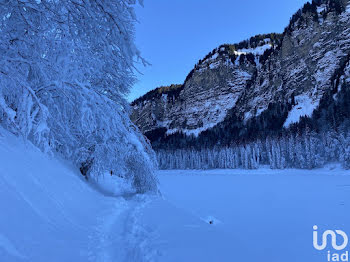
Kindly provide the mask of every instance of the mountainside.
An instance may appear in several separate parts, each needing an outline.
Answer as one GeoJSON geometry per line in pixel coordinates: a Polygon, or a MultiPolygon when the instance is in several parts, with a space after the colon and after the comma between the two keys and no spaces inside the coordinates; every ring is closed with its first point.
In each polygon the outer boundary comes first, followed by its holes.
{"type": "Polygon", "coordinates": [[[189,134],[197,135],[201,132],[224,120],[228,110],[234,107],[239,97],[254,74],[264,51],[273,48],[280,36],[272,34],[254,37],[256,43],[250,42],[243,42],[237,45],[223,45],[209,53],[206,57],[197,64],[187,77],[184,85],[177,85],[160,88],[150,92],[143,97],[134,102],[133,118],[141,128],[143,132],[151,131],[158,127],[167,127],[167,134],[171,134],[179,131],[189,134]]]}
{"type": "Polygon", "coordinates": [[[238,44],[221,46],[215,49],[197,64],[187,77],[183,85],[176,85],[156,89],[133,102],[131,118],[141,130],[151,141],[156,149],[163,148],[170,149],[186,147],[210,147],[218,145],[228,145],[234,142],[265,137],[269,134],[276,134],[287,128],[292,127],[305,117],[311,117],[325,109],[336,97],[343,87],[347,89],[349,83],[350,59],[350,2],[346,0],[319,0],[307,4],[292,17],[290,23],[282,34],[259,35],[238,44]]]}

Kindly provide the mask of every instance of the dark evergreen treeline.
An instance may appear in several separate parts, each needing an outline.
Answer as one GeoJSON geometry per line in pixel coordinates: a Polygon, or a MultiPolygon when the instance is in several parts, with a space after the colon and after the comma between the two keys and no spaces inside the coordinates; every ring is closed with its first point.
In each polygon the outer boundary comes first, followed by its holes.
{"type": "Polygon", "coordinates": [[[284,34],[289,34],[296,28],[300,28],[304,23],[307,19],[304,15],[312,15],[314,22],[319,22],[319,18],[325,19],[330,12],[335,12],[337,15],[345,11],[346,5],[346,1],[342,0],[313,0],[312,3],[308,2],[292,16],[289,25],[285,29],[284,34]],[[325,4],[325,8],[319,15],[317,7],[325,4]]]}
{"type": "Polygon", "coordinates": [[[173,84],[169,86],[162,86],[148,92],[144,95],[137,99],[132,102],[131,105],[133,106],[142,102],[146,100],[151,100],[154,98],[158,98],[162,96],[163,94],[167,94],[168,96],[173,98],[177,98],[179,94],[183,88],[183,85],[177,84],[173,84]]]}
{"type": "MultiPolygon", "coordinates": [[[[281,131],[278,127],[284,121],[274,122],[276,129],[269,129],[264,133],[269,133],[265,137],[259,136],[254,139],[238,140],[234,139],[229,143],[221,143],[222,137],[216,137],[217,143],[212,147],[206,147],[198,146],[200,143],[194,143],[195,138],[190,139],[193,147],[186,147],[186,140],[178,140],[178,147],[165,149],[158,149],[157,152],[160,168],[166,169],[179,168],[201,169],[212,168],[246,168],[250,169],[257,168],[261,165],[268,165],[272,168],[311,168],[322,167],[325,163],[334,162],[341,162],[344,168],[350,168],[350,86],[347,84],[342,84],[336,95],[329,91],[321,101],[319,109],[315,111],[312,118],[305,117],[297,124],[292,125],[289,129],[281,131]]],[[[251,133],[244,133],[249,136],[255,134],[252,130],[251,133]]],[[[206,141],[210,141],[209,136],[206,141]]],[[[263,119],[260,123],[264,123],[263,119]]]]}
{"type": "Polygon", "coordinates": [[[197,137],[189,136],[179,133],[169,136],[165,135],[166,129],[160,130],[147,134],[158,154],[161,168],[255,168],[261,164],[269,165],[273,168],[284,168],[288,167],[303,168],[309,168],[320,167],[325,163],[334,161],[342,163],[344,167],[350,168],[350,85],[343,76],[344,70],[350,59],[350,55],[344,59],[331,80],[332,85],[324,94],[320,101],[319,106],[313,113],[312,117],[302,117],[298,123],[292,124],[287,130],[283,125],[291,108],[295,103],[293,95],[288,101],[270,104],[267,110],[245,122],[234,111],[230,112],[224,121],[213,128],[203,132],[197,137]]]}
{"type": "Polygon", "coordinates": [[[237,44],[225,44],[221,45],[217,48],[214,49],[210,52],[202,59],[198,61],[197,66],[202,64],[204,60],[205,61],[217,53],[222,56],[222,55],[226,55],[230,57],[235,59],[237,56],[234,52],[243,49],[253,49],[266,44],[270,44],[274,47],[280,44],[281,44],[283,34],[273,33],[269,33],[271,34],[261,34],[254,36],[249,39],[242,41],[237,44]]]}
{"type": "Polygon", "coordinates": [[[241,41],[240,43],[232,45],[228,45],[231,46],[231,51],[233,50],[232,48],[234,48],[234,50],[246,49],[251,48],[255,48],[263,45],[268,43],[271,44],[273,46],[279,45],[281,42],[282,38],[282,34],[275,33],[272,33],[268,34],[261,34],[254,36],[247,40],[241,41]],[[269,41],[267,42],[264,41],[267,39],[269,39],[269,41]]]}
{"type": "Polygon", "coordinates": [[[243,145],[233,145],[229,147],[215,147],[210,149],[204,148],[199,150],[189,149],[165,150],[157,150],[157,156],[160,169],[193,169],[236,168],[255,169],[262,165],[267,165],[274,169],[295,168],[309,169],[321,167],[328,163],[337,162],[342,164],[344,168],[350,168],[350,132],[346,131],[342,132],[330,131],[318,134],[307,129],[302,132],[294,134],[287,134],[280,137],[262,139],[243,145]]]}
{"type": "MultiPolygon", "coordinates": [[[[254,36],[247,40],[242,41],[237,44],[224,44],[215,49],[207,55],[204,59],[199,61],[198,64],[199,65],[210,57],[217,52],[221,56],[227,56],[234,63],[239,56],[234,52],[243,49],[254,49],[260,46],[267,44],[271,44],[272,48],[265,51],[262,60],[260,57],[260,62],[264,62],[267,58],[273,51],[274,49],[282,43],[283,35],[275,33],[268,34],[261,34],[254,36]]],[[[255,64],[255,56],[251,53],[247,54],[239,55],[240,59],[239,61],[241,65],[247,59],[251,64],[255,64]]]]}
{"type": "MultiPolygon", "coordinates": [[[[252,169],[257,168],[262,165],[268,165],[272,168],[303,168],[308,169],[320,167],[327,163],[334,162],[340,162],[344,168],[350,169],[350,85],[344,82],[339,84],[339,89],[335,89],[328,91],[320,102],[320,105],[311,118],[304,117],[298,124],[294,124],[288,129],[271,129],[265,132],[267,133],[271,132],[264,137],[259,136],[254,139],[239,140],[233,139],[229,144],[220,142],[222,138],[216,137],[217,143],[212,147],[208,147],[198,146],[193,137],[189,139],[193,146],[191,147],[186,147],[186,140],[178,140],[178,147],[158,149],[157,154],[160,168],[165,169],[200,169],[223,168],[243,168],[252,169]]],[[[276,127],[280,126],[283,121],[275,122],[276,127]]],[[[252,131],[250,135],[255,134],[252,131]]]]}

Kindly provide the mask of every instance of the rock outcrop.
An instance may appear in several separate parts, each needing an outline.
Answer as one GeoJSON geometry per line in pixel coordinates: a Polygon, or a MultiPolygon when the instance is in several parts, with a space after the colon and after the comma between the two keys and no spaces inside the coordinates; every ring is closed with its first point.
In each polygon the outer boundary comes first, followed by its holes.
{"type": "Polygon", "coordinates": [[[326,91],[332,89],[336,93],[336,84],[347,79],[345,75],[350,56],[350,0],[318,0],[307,4],[293,16],[289,25],[282,34],[259,35],[235,45],[223,45],[214,50],[198,63],[187,77],[183,85],[178,85],[171,88],[162,88],[154,90],[133,102],[131,118],[145,135],[150,136],[155,132],[161,133],[164,137],[179,134],[199,136],[204,132],[221,125],[226,127],[225,121],[232,121],[232,116],[243,123],[247,123],[250,119],[257,118],[264,112],[271,109],[272,104],[289,105],[282,116],[281,128],[287,128],[304,116],[311,116],[319,104],[326,91]]]}

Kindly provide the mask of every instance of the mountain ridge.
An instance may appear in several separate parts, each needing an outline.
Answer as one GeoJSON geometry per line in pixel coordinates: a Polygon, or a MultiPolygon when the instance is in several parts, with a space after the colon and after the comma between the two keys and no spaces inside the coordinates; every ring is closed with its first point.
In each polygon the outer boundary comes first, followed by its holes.
{"type": "Polygon", "coordinates": [[[346,77],[338,72],[342,68],[347,71],[350,51],[350,26],[349,0],[318,0],[304,5],[292,18],[282,34],[275,33],[255,36],[238,44],[219,46],[198,62],[186,78],[183,85],[179,85],[170,92],[158,92],[157,96],[151,95],[142,97],[132,103],[131,118],[152,143],[155,148],[170,148],[199,146],[210,147],[222,144],[229,144],[237,140],[251,140],[262,136],[263,129],[277,133],[298,123],[304,116],[311,117],[328,91],[338,89],[341,82],[347,82],[346,77]],[[225,138],[217,142],[219,136],[225,138]]]}

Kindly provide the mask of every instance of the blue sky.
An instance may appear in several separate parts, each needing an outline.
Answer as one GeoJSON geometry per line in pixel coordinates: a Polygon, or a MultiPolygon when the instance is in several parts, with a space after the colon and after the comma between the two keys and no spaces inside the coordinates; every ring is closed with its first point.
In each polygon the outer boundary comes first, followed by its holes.
{"type": "Polygon", "coordinates": [[[179,83],[183,83],[186,76],[197,62],[213,49],[224,43],[236,43],[257,34],[276,32],[282,32],[287,25],[291,17],[307,0],[245,0],[144,0],[144,7],[138,6],[136,12],[139,22],[136,27],[136,43],[142,54],[152,65],[147,67],[138,66],[138,70],[143,74],[136,74],[139,80],[132,89],[128,99],[132,100],[159,86],[179,83]]]}

